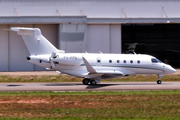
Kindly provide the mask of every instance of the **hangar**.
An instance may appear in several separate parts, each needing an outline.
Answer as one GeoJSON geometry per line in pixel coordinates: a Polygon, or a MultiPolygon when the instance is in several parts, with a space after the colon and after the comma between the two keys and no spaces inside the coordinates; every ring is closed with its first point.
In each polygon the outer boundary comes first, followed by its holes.
{"type": "Polygon", "coordinates": [[[180,66],[179,62],[180,46],[179,48],[180,38],[180,15],[178,12],[180,9],[180,0],[0,0],[0,57],[1,55],[0,64],[0,71],[30,71],[45,70],[45,69],[27,62],[26,57],[29,53],[21,37],[14,32],[8,31],[3,29],[8,29],[11,27],[36,27],[41,29],[43,35],[54,45],[59,49],[64,50],[68,53],[71,52],[75,53],[79,52],[83,54],[86,50],[89,53],[97,53],[100,51],[103,53],[123,53],[127,47],[126,43],[138,43],[136,50],[137,53],[150,54],[158,58],[162,61],[167,60],[172,66],[176,68],[180,66]]]}

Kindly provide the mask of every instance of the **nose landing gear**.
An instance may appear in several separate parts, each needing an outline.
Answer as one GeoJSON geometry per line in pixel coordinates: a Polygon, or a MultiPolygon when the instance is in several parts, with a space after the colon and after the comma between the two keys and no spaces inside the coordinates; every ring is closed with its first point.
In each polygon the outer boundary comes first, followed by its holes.
{"type": "Polygon", "coordinates": [[[158,77],[157,84],[161,84],[162,82],[160,79],[162,78],[160,77],[165,75],[158,75],[159,79],[158,77]]]}
{"type": "Polygon", "coordinates": [[[157,84],[161,84],[163,82],[161,80],[157,80],[157,84]]]}

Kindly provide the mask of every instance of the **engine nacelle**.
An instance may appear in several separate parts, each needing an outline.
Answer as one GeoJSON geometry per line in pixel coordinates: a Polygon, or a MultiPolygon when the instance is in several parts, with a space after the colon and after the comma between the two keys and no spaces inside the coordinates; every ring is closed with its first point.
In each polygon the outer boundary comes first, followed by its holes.
{"type": "Polygon", "coordinates": [[[51,55],[30,55],[32,56],[27,56],[27,60],[32,63],[36,64],[41,63],[41,64],[44,63],[50,63],[52,61],[56,64],[65,65],[76,66],[82,64],[82,59],[77,57],[66,57],[58,55],[54,56],[56,57],[51,58],[51,55]]]}
{"type": "Polygon", "coordinates": [[[27,56],[27,60],[29,60],[29,62],[40,62],[38,63],[44,62],[49,63],[49,61],[50,61],[48,56],[50,55],[33,55],[31,56],[27,56]]]}

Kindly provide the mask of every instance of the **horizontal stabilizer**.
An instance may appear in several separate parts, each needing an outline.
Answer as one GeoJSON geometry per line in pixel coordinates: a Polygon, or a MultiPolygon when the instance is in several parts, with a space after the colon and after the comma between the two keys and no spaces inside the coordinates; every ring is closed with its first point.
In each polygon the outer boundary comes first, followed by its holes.
{"type": "Polygon", "coordinates": [[[65,52],[59,50],[53,45],[41,34],[41,30],[38,28],[32,28],[16,27],[11,27],[10,30],[16,32],[17,32],[18,35],[21,35],[25,43],[30,54],[33,55],[50,54],[52,54],[52,52],[56,53],[61,52],[65,52]]]}
{"type": "MultiPolygon", "coordinates": [[[[18,33],[18,35],[33,35],[36,29],[34,28],[30,28],[16,27],[12,27],[11,26],[10,31],[14,31],[18,33]]],[[[41,33],[37,33],[36,31],[36,35],[39,34],[37,35],[41,35],[41,33]]]]}

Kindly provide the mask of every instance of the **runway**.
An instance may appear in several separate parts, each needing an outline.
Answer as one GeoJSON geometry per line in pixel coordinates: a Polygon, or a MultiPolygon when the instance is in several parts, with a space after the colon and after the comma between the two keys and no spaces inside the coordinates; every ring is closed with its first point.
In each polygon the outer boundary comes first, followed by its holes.
{"type": "Polygon", "coordinates": [[[95,85],[84,85],[80,82],[69,82],[43,83],[0,83],[0,92],[15,91],[90,91],[88,90],[95,91],[116,91],[135,90],[180,90],[180,82],[164,82],[161,84],[157,84],[156,81],[154,82],[102,82],[101,84],[95,85]]]}

